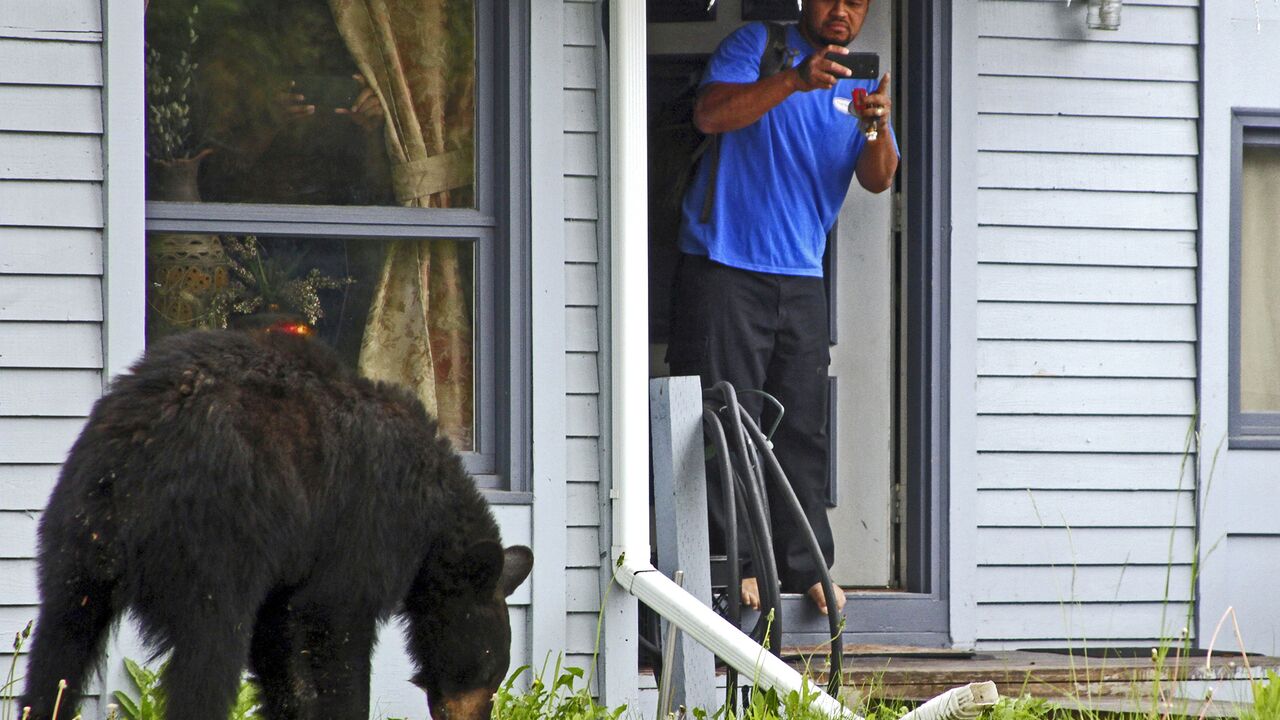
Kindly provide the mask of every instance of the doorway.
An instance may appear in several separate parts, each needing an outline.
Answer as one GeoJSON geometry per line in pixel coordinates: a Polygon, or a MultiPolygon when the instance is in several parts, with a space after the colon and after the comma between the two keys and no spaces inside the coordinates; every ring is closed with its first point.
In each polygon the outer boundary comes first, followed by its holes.
{"type": "MultiPolygon", "coordinates": [[[[853,183],[828,242],[829,295],[832,313],[830,515],[836,538],[835,581],[854,591],[850,602],[865,601],[870,614],[850,615],[850,631],[885,634],[893,626],[927,643],[946,641],[944,545],[946,534],[942,449],[945,436],[944,356],[945,277],[941,272],[944,249],[937,228],[943,201],[940,168],[944,94],[940,78],[945,49],[945,4],[939,0],[881,0],[872,4],[866,24],[852,49],[879,53],[881,69],[893,72],[894,127],[904,158],[893,190],[874,196],[853,183]],[[902,617],[918,619],[915,627],[904,627],[902,617]]],[[[687,4],[650,2],[649,45],[649,103],[651,121],[665,101],[697,81],[703,63],[721,39],[761,9],[795,7],[790,1],[719,0],[714,7],[668,23],[655,16],[655,6],[687,4]]],[[[673,227],[651,216],[650,263],[652,375],[663,375],[671,265],[675,256],[673,227]]]]}

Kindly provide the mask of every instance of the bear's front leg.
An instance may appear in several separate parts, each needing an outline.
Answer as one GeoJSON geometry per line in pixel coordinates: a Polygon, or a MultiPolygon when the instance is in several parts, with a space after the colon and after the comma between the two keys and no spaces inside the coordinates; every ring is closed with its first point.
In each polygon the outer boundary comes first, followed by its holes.
{"type": "Polygon", "coordinates": [[[304,651],[310,666],[313,685],[317,691],[317,718],[340,718],[354,720],[364,720],[368,717],[370,700],[371,657],[376,637],[377,618],[331,608],[307,608],[299,611],[295,618],[305,645],[304,651]]]}

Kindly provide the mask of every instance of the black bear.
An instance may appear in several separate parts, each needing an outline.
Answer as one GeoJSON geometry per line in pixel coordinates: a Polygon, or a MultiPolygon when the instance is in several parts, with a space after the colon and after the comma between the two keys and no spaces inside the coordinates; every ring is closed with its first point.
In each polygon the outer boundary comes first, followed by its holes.
{"type": "Polygon", "coordinates": [[[525,547],[502,548],[494,516],[450,445],[420,402],[405,390],[358,377],[319,342],[276,332],[204,331],[177,335],[158,343],[98,401],[71,451],[39,525],[38,576],[42,602],[31,649],[22,705],[31,707],[31,720],[51,718],[61,678],[68,682],[58,715],[70,718],[86,676],[101,657],[106,632],[123,611],[131,610],[152,649],[171,653],[162,679],[169,718],[227,720],[246,661],[260,684],[267,718],[368,718],[370,656],[379,624],[397,612],[405,617],[407,647],[418,671],[412,681],[424,689],[436,720],[488,720],[491,698],[508,669],[510,634],[506,597],[527,577],[533,554],[525,547]]]}

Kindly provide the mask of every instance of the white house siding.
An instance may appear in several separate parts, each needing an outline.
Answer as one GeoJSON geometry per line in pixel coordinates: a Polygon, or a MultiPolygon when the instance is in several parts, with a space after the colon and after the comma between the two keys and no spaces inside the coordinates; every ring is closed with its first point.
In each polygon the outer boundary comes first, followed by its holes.
{"type": "Polygon", "coordinates": [[[13,634],[35,617],[37,598],[33,557],[36,522],[57,474],[58,467],[102,386],[102,179],[102,30],[97,0],[68,0],[56,3],[0,3],[0,638],[0,667],[10,667],[13,634]]]}
{"type": "MultiPolygon", "coordinates": [[[[1245,650],[1280,655],[1280,574],[1280,515],[1277,511],[1277,491],[1280,487],[1280,453],[1275,450],[1231,448],[1227,442],[1229,357],[1230,203],[1234,188],[1231,179],[1231,108],[1251,108],[1280,113],[1280,85],[1269,79],[1280,64],[1280,3],[1245,0],[1213,0],[1206,4],[1204,17],[1205,49],[1203,200],[1202,268],[1202,337],[1201,425],[1206,461],[1201,481],[1202,553],[1200,632],[1208,640],[1228,608],[1234,609],[1245,650]],[[1216,463],[1209,462],[1211,452],[1218,454],[1216,463]]],[[[1225,622],[1214,646],[1228,650],[1239,646],[1231,620],[1225,622]]]]}
{"type": "Polygon", "coordinates": [[[1195,0],[1126,1],[1119,32],[1086,30],[1085,4],[1040,0],[982,0],[971,7],[977,32],[975,79],[956,78],[955,92],[973,92],[976,111],[976,237],[955,239],[976,244],[976,268],[953,268],[953,273],[976,272],[976,457],[973,476],[952,478],[953,492],[974,492],[973,517],[952,519],[976,525],[966,582],[952,591],[971,596],[973,640],[980,648],[1146,642],[1183,627],[1192,591],[1195,516],[1194,444],[1187,444],[1196,406],[1199,11],[1195,0]]]}
{"type": "Polygon", "coordinates": [[[573,0],[564,2],[564,134],[565,264],[564,271],[566,340],[566,498],[567,548],[564,584],[567,617],[565,663],[584,668],[591,667],[601,602],[601,484],[602,430],[600,408],[601,341],[600,260],[603,156],[601,145],[603,67],[604,57],[601,45],[601,21],[597,2],[573,0]]]}

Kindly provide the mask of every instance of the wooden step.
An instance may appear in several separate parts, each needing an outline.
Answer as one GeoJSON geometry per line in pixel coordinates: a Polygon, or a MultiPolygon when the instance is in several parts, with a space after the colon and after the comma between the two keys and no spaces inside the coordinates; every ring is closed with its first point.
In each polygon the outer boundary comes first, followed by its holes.
{"type": "MultiPolygon", "coordinates": [[[[1043,698],[1069,708],[1084,704],[1100,712],[1151,710],[1155,692],[1172,699],[1167,708],[1174,716],[1185,712],[1197,717],[1205,709],[1205,717],[1226,717],[1238,715],[1240,709],[1232,702],[1250,699],[1249,679],[1264,677],[1267,670],[1280,671],[1280,657],[1250,656],[1247,671],[1240,655],[1177,657],[1171,652],[1160,665],[1138,653],[1091,653],[1104,656],[1091,657],[1080,653],[1033,651],[949,651],[945,649],[854,645],[845,648],[843,684],[852,693],[887,699],[922,701],[955,687],[982,680],[995,681],[1003,697],[1029,696],[1043,698]],[[1204,692],[1214,690],[1214,701],[1205,707],[1204,692]]],[[[783,655],[799,670],[807,669],[818,684],[826,684],[829,664],[824,646],[791,649],[783,655]]]]}

